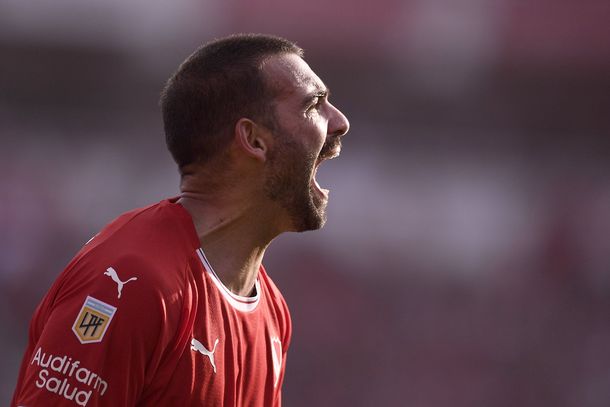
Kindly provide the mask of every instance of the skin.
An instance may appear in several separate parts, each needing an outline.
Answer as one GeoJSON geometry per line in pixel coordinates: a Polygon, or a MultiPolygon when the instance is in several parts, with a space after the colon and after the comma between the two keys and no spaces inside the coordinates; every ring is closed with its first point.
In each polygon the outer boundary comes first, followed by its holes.
{"type": "Polygon", "coordinates": [[[275,92],[275,125],[271,128],[249,118],[241,118],[235,124],[232,142],[227,151],[205,165],[193,164],[181,179],[181,196],[178,202],[190,213],[202,246],[217,275],[233,293],[244,296],[251,295],[265,251],[273,239],[283,232],[318,229],[324,224],[328,192],[318,187],[314,178],[317,167],[323,160],[339,155],[341,137],[349,130],[349,123],[345,116],[328,101],[328,89],[302,58],[295,54],[282,54],[269,57],[262,63],[262,71],[267,83],[275,92]]]}

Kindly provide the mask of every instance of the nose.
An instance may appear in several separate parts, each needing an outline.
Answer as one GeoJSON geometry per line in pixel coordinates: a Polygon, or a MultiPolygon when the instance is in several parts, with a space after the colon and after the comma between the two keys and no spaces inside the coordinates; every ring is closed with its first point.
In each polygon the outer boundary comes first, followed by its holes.
{"type": "Polygon", "coordinates": [[[328,126],[328,135],[333,136],[342,136],[346,134],[349,130],[350,126],[349,122],[345,115],[338,109],[333,105],[329,103],[330,107],[330,112],[328,126]]]}

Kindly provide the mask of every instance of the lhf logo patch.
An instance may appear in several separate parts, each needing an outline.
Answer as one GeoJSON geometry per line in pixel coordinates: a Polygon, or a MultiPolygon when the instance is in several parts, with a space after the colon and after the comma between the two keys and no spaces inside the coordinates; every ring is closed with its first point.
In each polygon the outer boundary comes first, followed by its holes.
{"type": "Polygon", "coordinates": [[[88,296],[85,301],[73,325],[72,330],[82,344],[89,343],[94,343],[101,342],[108,327],[117,309],[117,308],[103,302],[92,297],[88,296]]]}

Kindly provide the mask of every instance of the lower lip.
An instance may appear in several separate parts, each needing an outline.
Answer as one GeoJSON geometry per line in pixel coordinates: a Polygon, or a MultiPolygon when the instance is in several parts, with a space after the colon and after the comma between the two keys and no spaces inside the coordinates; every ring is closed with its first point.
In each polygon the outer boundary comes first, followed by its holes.
{"type": "Polygon", "coordinates": [[[317,195],[324,199],[328,199],[329,191],[328,189],[324,189],[320,187],[320,186],[314,178],[313,183],[313,189],[317,195]]]}

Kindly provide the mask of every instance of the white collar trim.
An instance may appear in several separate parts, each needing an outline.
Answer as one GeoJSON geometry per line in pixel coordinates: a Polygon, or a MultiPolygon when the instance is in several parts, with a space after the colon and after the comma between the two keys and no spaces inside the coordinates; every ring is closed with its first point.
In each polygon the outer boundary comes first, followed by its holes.
{"type": "Polygon", "coordinates": [[[245,297],[232,293],[222,282],[213,269],[206,257],[202,249],[202,248],[197,249],[197,253],[206,271],[218,289],[226,300],[236,309],[243,312],[250,312],[256,309],[257,306],[260,301],[260,292],[261,292],[259,279],[257,277],[255,284],[256,295],[252,297],[245,297]]]}

